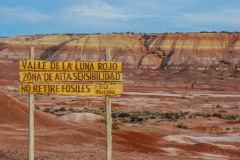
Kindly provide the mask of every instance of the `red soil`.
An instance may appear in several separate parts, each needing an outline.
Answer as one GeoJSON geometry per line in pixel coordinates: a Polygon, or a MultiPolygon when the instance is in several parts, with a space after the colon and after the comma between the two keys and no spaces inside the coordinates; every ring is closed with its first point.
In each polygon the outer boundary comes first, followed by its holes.
{"type": "MultiPolygon", "coordinates": [[[[28,107],[24,104],[15,99],[12,98],[8,96],[1,92],[0,93],[0,106],[1,104],[0,111],[0,124],[6,124],[17,125],[28,126],[28,107]]],[[[65,127],[69,125],[70,125],[63,121],[56,119],[54,116],[35,110],[35,116],[34,114],[35,119],[35,123],[36,127],[65,127]]]]}

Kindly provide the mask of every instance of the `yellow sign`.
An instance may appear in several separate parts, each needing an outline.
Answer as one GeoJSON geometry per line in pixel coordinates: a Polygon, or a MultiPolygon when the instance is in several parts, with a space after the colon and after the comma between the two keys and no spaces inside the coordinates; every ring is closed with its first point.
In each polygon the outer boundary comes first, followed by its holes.
{"type": "Polygon", "coordinates": [[[57,82],[68,81],[101,81],[105,82],[122,81],[122,73],[116,72],[19,72],[19,77],[21,82],[48,82],[53,81],[57,82]]]}
{"type": "Polygon", "coordinates": [[[55,62],[39,60],[20,60],[19,63],[19,69],[22,70],[28,70],[32,71],[35,70],[40,70],[47,71],[45,70],[64,71],[107,71],[118,72],[122,71],[122,62],[77,62],[73,61],[69,62],[58,62],[60,61],[55,62]]]}
{"type": "Polygon", "coordinates": [[[72,95],[91,96],[103,96],[110,95],[108,96],[122,94],[123,92],[123,84],[22,84],[21,86],[20,84],[19,91],[21,93],[32,93],[30,94],[40,93],[45,94],[43,93],[58,94],[72,95]]]}

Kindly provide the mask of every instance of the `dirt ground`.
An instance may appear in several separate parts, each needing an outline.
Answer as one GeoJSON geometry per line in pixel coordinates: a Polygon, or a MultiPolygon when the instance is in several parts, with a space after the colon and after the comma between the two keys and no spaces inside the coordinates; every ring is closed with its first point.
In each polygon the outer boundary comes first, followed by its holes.
{"type": "MultiPolygon", "coordinates": [[[[239,83],[240,74],[231,75],[219,75],[217,71],[209,70],[205,73],[199,70],[190,69],[179,72],[172,70],[145,72],[124,72],[124,94],[111,97],[113,113],[150,113],[155,116],[146,119],[146,114],[142,117],[141,122],[129,121],[125,123],[119,118],[114,119],[119,128],[113,130],[113,160],[157,160],[161,159],[166,160],[204,159],[211,160],[240,159],[240,87],[239,83]],[[158,117],[156,113],[160,113],[158,117]],[[170,118],[166,116],[170,114],[170,118]]],[[[86,97],[62,95],[35,95],[35,159],[68,160],[76,159],[97,160],[105,159],[106,150],[105,141],[105,131],[104,114],[82,113],[72,113],[71,110],[77,110],[85,109],[98,111],[104,108],[104,97],[86,97]],[[45,108],[58,109],[65,108],[63,114],[59,115],[44,112],[45,108]]],[[[19,84],[17,75],[18,71],[13,67],[10,74],[1,73],[0,92],[0,159],[6,160],[13,159],[19,160],[28,158],[28,95],[18,93],[18,86],[19,84]]]]}

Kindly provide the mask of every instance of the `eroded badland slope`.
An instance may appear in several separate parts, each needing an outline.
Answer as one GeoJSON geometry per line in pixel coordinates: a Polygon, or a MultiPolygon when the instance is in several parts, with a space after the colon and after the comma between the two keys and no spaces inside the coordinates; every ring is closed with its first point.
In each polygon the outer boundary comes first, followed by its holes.
{"type": "Polygon", "coordinates": [[[212,65],[217,63],[221,60],[227,61],[239,65],[240,55],[240,33],[187,33],[185,34],[117,34],[91,35],[45,35],[23,36],[10,38],[0,39],[0,58],[5,58],[10,60],[17,59],[26,59],[28,55],[28,50],[30,46],[34,46],[36,50],[36,58],[40,59],[68,61],[74,60],[75,61],[103,61],[104,48],[110,48],[113,60],[123,62],[124,67],[135,69],[142,68],[159,69],[173,64],[178,65],[185,63],[192,64],[196,64],[203,67],[212,65]]]}
{"type": "MultiPolygon", "coordinates": [[[[178,34],[127,34],[63,35],[44,35],[22,36],[7,38],[0,38],[0,159],[27,159],[28,153],[28,95],[18,93],[19,79],[19,69],[18,60],[23,59],[28,59],[28,53],[31,46],[35,47],[35,59],[55,61],[104,61],[104,48],[110,48],[113,61],[123,61],[123,74],[124,94],[111,97],[113,122],[115,126],[113,133],[113,160],[120,160],[175,160],[204,159],[237,160],[240,156],[240,68],[240,33],[192,33],[178,34]]],[[[100,160],[105,159],[105,97],[92,97],[45,94],[35,94],[35,159],[67,159],[72,160],[77,159],[100,160]]]]}

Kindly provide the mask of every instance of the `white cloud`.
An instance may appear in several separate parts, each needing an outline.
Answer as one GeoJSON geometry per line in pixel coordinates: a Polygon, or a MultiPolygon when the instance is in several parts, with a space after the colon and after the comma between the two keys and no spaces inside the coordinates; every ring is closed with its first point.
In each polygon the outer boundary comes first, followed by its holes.
{"type": "Polygon", "coordinates": [[[51,16],[38,12],[34,10],[23,8],[13,8],[1,7],[0,5],[0,14],[4,20],[8,21],[23,20],[34,22],[38,21],[47,20],[51,18],[51,16]]]}
{"type": "Polygon", "coordinates": [[[116,19],[126,20],[136,18],[143,18],[150,17],[150,15],[142,13],[134,13],[123,8],[119,8],[112,6],[109,4],[100,0],[91,0],[87,3],[76,6],[69,7],[65,9],[64,17],[68,17],[71,19],[82,17],[80,18],[98,18],[106,20],[118,20],[116,19]]]}
{"type": "Polygon", "coordinates": [[[197,24],[222,24],[227,25],[225,24],[231,25],[235,25],[240,26],[240,20],[239,22],[240,16],[240,12],[239,10],[227,9],[229,10],[224,10],[212,12],[208,12],[192,13],[186,13],[180,14],[179,18],[184,21],[187,22],[189,22],[197,24]]]}

